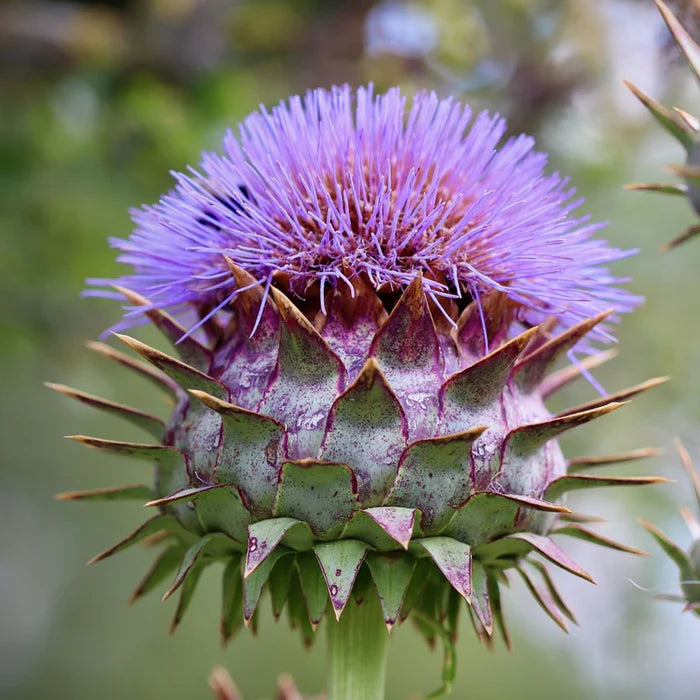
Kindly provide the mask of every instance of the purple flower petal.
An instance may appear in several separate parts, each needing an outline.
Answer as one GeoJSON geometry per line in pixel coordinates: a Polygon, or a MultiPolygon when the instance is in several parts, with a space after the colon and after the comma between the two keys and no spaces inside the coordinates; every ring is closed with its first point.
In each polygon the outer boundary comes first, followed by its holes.
{"type": "MultiPolygon", "coordinates": [[[[468,296],[475,298],[491,289],[503,291],[522,308],[520,320],[532,324],[554,314],[565,328],[613,306],[620,312],[631,311],[641,300],[618,286],[623,280],[611,276],[605,265],[635,252],[611,248],[607,242],[593,237],[602,226],[571,214],[580,203],[565,177],[545,173],[546,156],[533,150],[535,141],[524,134],[502,141],[506,126],[503,118],[484,112],[474,116],[467,105],[429,93],[420,93],[409,103],[397,87],[377,96],[371,85],[354,90],[346,86],[314,90],[248,116],[240,125],[238,139],[230,132],[224,137],[223,154],[204,153],[198,170],[174,174],[176,187],[154,204],[131,212],[136,226],[129,239],[111,239],[111,245],[120,251],[119,261],[134,268],[115,282],[145,296],[157,307],[180,313],[195,305],[201,318],[237,292],[224,255],[265,285],[276,275],[284,277],[287,292],[303,297],[311,287],[322,290],[347,284],[354,277],[363,275],[377,288],[402,290],[422,271],[431,298],[468,296]]],[[[595,331],[598,340],[612,339],[603,326],[595,331]]],[[[125,320],[137,322],[132,309],[125,320]]],[[[110,285],[110,280],[94,280],[97,285],[110,285]]],[[[100,294],[114,296],[107,288],[100,294]]]]}

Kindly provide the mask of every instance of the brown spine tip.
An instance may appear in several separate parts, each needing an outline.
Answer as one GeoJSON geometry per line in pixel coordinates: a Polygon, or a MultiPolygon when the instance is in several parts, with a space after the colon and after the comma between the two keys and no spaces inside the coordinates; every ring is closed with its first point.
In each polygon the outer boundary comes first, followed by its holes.
{"type": "Polygon", "coordinates": [[[696,132],[700,130],[700,120],[694,115],[678,107],[674,107],[674,112],[676,112],[691,129],[696,132]]]}
{"type": "Polygon", "coordinates": [[[586,403],[570,409],[558,415],[564,416],[573,413],[578,413],[594,409],[614,402],[621,403],[629,403],[629,399],[637,395],[645,392],[669,381],[670,377],[665,376],[648,380],[642,383],[586,403]]]}
{"type": "Polygon", "coordinates": [[[189,393],[200,401],[209,408],[215,411],[220,412],[223,406],[229,405],[204,391],[193,389],[188,389],[188,393],[189,393]]]}
{"type": "Polygon", "coordinates": [[[240,288],[258,284],[259,283],[249,272],[237,265],[235,263],[229,256],[223,255],[224,259],[233,277],[237,287],[240,288]]]}
{"type": "Polygon", "coordinates": [[[590,467],[598,467],[638,460],[663,455],[663,449],[653,447],[649,447],[630,451],[625,453],[587,457],[574,458],[570,460],[568,464],[570,473],[571,472],[590,467]]]}
{"type": "Polygon", "coordinates": [[[112,332],[112,335],[143,357],[150,361],[153,356],[158,351],[128,335],[115,332],[112,332]]]}
{"type": "Polygon", "coordinates": [[[558,335],[537,346],[516,364],[513,370],[513,379],[526,391],[533,391],[538,387],[553,364],[565,353],[573,347],[597,325],[614,313],[612,308],[568,328],[558,335]]]}
{"type": "Polygon", "coordinates": [[[111,284],[113,289],[124,296],[127,300],[136,305],[141,306],[149,305],[151,302],[146,298],[140,294],[130,289],[116,284],[111,284]]]}
{"type": "Polygon", "coordinates": [[[691,457],[680,439],[677,436],[674,441],[675,446],[681,460],[683,466],[690,479],[692,485],[699,505],[700,505],[700,476],[694,467],[691,457]]]}

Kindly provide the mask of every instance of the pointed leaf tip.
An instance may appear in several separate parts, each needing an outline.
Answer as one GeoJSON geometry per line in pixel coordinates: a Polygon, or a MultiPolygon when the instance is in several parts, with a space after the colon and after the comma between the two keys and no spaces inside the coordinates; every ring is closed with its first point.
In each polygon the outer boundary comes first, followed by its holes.
{"type": "Polygon", "coordinates": [[[680,513],[694,540],[700,540],[700,522],[689,508],[685,507],[680,507],[680,513]]]}
{"type": "Polygon", "coordinates": [[[504,616],[502,607],[498,580],[494,574],[489,574],[487,578],[487,588],[495,623],[500,632],[502,638],[508,651],[512,651],[512,644],[504,616]]]}
{"type": "Polygon", "coordinates": [[[243,576],[247,579],[275,550],[285,537],[295,534],[304,543],[303,548],[309,547],[313,540],[313,536],[307,523],[288,517],[278,517],[255,522],[248,525],[248,533],[245,566],[243,576]]]}
{"type": "Polygon", "coordinates": [[[152,590],[173,571],[177,568],[184,554],[183,549],[178,545],[173,545],[164,550],[155,561],[132,593],[129,598],[129,604],[133,604],[142,597],[152,590]]]}
{"type": "Polygon", "coordinates": [[[438,568],[456,591],[469,602],[472,594],[472,550],[469,545],[449,537],[440,536],[413,540],[412,544],[425,550],[436,564],[438,568]]]}
{"type": "Polygon", "coordinates": [[[593,488],[619,486],[639,486],[670,482],[670,480],[663,477],[612,477],[573,473],[556,479],[550,483],[545,492],[545,497],[550,500],[557,500],[563,494],[570,491],[593,488]]]}
{"type": "Polygon", "coordinates": [[[162,602],[166,601],[183,583],[197,563],[206,548],[212,540],[212,536],[206,535],[199,540],[194,544],[185,552],[174,580],[171,585],[162,597],[162,602]]]}
{"type": "Polygon", "coordinates": [[[313,548],[323,575],[328,591],[336,620],[339,620],[348,601],[361,566],[369,549],[366,543],[355,540],[341,540],[336,542],[322,543],[313,548]]]}
{"type": "Polygon", "coordinates": [[[700,234],[700,225],[691,225],[675,238],[661,246],[660,252],[667,253],[689,240],[700,234]]]}
{"type": "Polygon", "coordinates": [[[493,616],[488,587],[488,576],[485,568],[480,562],[475,560],[472,565],[472,594],[470,604],[473,611],[475,613],[487,635],[491,637],[493,630],[493,616]]]}
{"type": "Polygon", "coordinates": [[[623,83],[648,110],[664,129],[665,129],[675,138],[689,151],[693,148],[694,141],[692,132],[688,126],[683,122],[672,112],[659,102],[646,94],[634,84],[627,80],[623,79],[623,83]]]}
{"type": "Polygon", "coordinates": [[[190,604],[200,577],[205,566],[195,566],[186,577],[181,587],[177,607],[170,626],[169,633],[173,635],[183,618],[190,604]]]}
{"type": "Polygon", "coordinates": [[[569,634],[569,628],[554,597],[546,582],[544,587],[535,583],[531,577],[522,567],[518,566],[516,569],[523,580],[532,596],[535,600],[545,612],[565,633],[569,634]]]}
{"type": "Polygon", "coordinates": [[[667,194],[679,196],[687,196],[687,188],[684,184],[670,183],[628,183],[623,186],[623,190],[634,191],[638,191],[653,192],[663,194],[667,194]]]}
{"type": "Polygon", "coordinates": [[[124,419],[141,428],[160,441],[165,430],[165,423],[157,417],[126,405],[115,402],[60,384],[49,382],[43,382],[46,387],[89,406],[124,419]]]}
{"type": "Polygon", "coordinates": [[[569,514],[569,509],[563,506],[538,499],[512,494],[503,494],[491,491],[483,491],[472,494],[459,508],[446,528],[445,533],[461,541],[468,541],[475,547],[485,544],[512,532],[518,520],[518,515],[522,509],[569,514]]]}
{"type": "Polygon", "coordinates": [[[698,506],[700,509],[700,474],[696,471],[691,458],[680,438],[676,437],[674,440],[674,444],[681,460],[682,465],[686,472],[692,484],[698,506]]]}
{"type": "Polygon", "coordinates": [[[416,561],[413,557],[397,553],[382,554],[378,553],[369,553],[366,559],[369,570],[378,592],[379,600],[387,630],[391,632],[398,618],[416,567],[416,561]]]}
{"type": "Polygon", "coordinates": [[[407,508],[387,506],[381,506],[374,508],[369,508],[362,511],[372,518],[383,531],[404,549],[407,550],[412,536],[416,516],[418,511],[414,508],[407,508]]]}
{"type": "Polygon", "coordinates": [[[144,503],[144,507],[151,507],[195,500],[198,495],[216,488],[222,488],[230,485],[220,485],[212,484],[199,487],[187,488],[180,489],[166,496],[157,498],[144,503]]]}
{"type": "Polygon", "coordinates": [[[318,560],[312,552],[300,552],[295,557],[295,563],[302,592],[303,598],[306,604],[306,609],[312,630],[315,630],[325,614],[329,600],[329,592],[318,560]]]}
{"type": "Polygon", "coordinates": [[[101,449],[107,452],[150,461],[155,461],[162,467],[167,469],[184,468],[184,455],[180,451],[173,447],[155,444],[148,444],[116,441],[81,435],[67,435],[65,439],[70,439],[94,449],[101,449]]]}
{"type": "Polygon", "coordinates": [[[586,403],[569,409],[558,415],[563,416],[568,414],[579,413],[615,403],[621,404],[628,403],[631,398],[652,389],[669,381],[670,376],[663,376],[648,380],[639,384],[619,391],[609,395],[603,396],[586,403]]]}
{"type": "Polygon", "coordinates": [[[243,621],[245,626],[249,627],[254,615],[264,587],[268,580],[272,570],[278,560],[282,557],[291,554],[290,550],[284,547],[277,547],[272,552],[248,577],[243,579],[242,585],[243,589],[243,621]]]}
{"type": "Polygon", "coordinates": [[[170,356],[131,337],[120,333],[113,333],[114,336],[124,343],[142,357],[164,373],[184,390],[194,388],[203,390],[220,398],[225,400],[228,396],[228,391],[219,381],[197,368],[170,356]]]}
{"type": "Polygon", "coordinates": [[[546,566],[541,562],[533,560],[528,560],[528,564],[540,574],[544,582],[546,588],[550,595],[552,600],[556,606],[573,624],[578,626],[579,623],[563,599],[555,585],[550,573],[546,566]]]}
{"type": "Polygon", "coordinates": [[[648,521],[641,518],[638,519],[639,524],[649,532],[661,548],[674,562],[679,569],[683,578],[692,578],[694,574],[692,569],[692,565],[687,555],[679,546],[674,543],[657,527],[648,521]]]}
{"type": "Polygon", "coordinates": [[[694,115],[674,105],[674,112],[677,113],[692,131],[696,132],[700,131],[700,119],[694,115]]]}
{"type": "MultiPolygon", "coordinates": [[[[676,43],[684,55],[688,64],[694,73],[696,78],[700,80],[700,48],[693,38],[686,30],[682,24],[674,15],[663,0],[654,0],[676,43]]],[[[697,2],[696,4],[696,13],[697,11],[697,2]]]]}
{"type": "Polygon", "coordinates": [[[88,341],[86,347],[109,359],[113,360],[122,366],[135,372],[146,379],[166,393],[168,399],[175,402],[178,392],[178,386],[166,375],[152,366],[135,359],[126,354],[121,352],[102,342],[88,341]]]}
{"type": "Polygon", "coordinates": [[[95,501],[132,500],[142,501],[151,497],[153,493],[150,487],[144,484],[134,484],[131,485],[65,492],[56,494],[55,497],[58,500],[76,500],[95,501]]]}
{"type": "MultiPolygon", "coordinates": [[[[615,312],[611,308],[568,328],[556,336],[537,346],[516,363],[511,374],[512,378],[523,391],[530,392],[539,387],[545,377],[557,360],[572,348],[594,328],[615,312]]],[[[539,329],[546,325],[541,324],[539,329]]]]}
{"type": "Polygon", "coordinates": [[[170,515],[156,515],[141,525],[134,531],[118,542],[107,549],[99,553],[87,562],[87,565],[91,565],[100,561],[156,534],[164,531],[169,535],[175,535],[191,541],[192,535],[170,515]]]}
{"type": "Polygon", "coordinates": [[[211,361],[211,352],[191,335],[187,335],[187,330],[163,309],[155,307],[151,301],[134,291],[118,285],[111,286],[135,306],[150,307],[143,312],[171,343],[183,361],[192,364],[198,368],[205,368],[209,366],[211,361]]]}
{"type": "Polygon", "coordinates": [[[626,402],[612,402],[605,405],[575,413],[563,414],[542,422],[529,424],[516,428],[508,433],[504,441],[504,465],[508,463],[513,456],[521,455],[525,456],[533,453],[546,443],[566,431],[583,425],[593,420],[603,416],[623,406],[626,402]]]}
{"type": "Polygon", "coordinates": [[[568,474],[575,473],[584,469],[607,466],[614,464],[623,463],[663,455],[663,449],[650,447],[648,448],[642,448],[625,453],[598,456],[574,458],[568,461],[568,474]]]}
{"type": "Polygon", "coordinates": [[[502,539],[509,540],[518,540],[526,544],[529,548],[534,550],[559,567],[591,583],[596,583],[592,576],[571,559],[554,541],[547,537],[532,533],[522,532],[512,534],[502,539]]]}
{"type": "Polygon", "coordinates": [[[640,549],[620,543],[603,536],[577,524],[566,524],[551,531],[551,534],[567,535],[597,545],[639,556],[649,556],[646,552],[640,549]]]}
{"type": "Polygon", "coordinates": [[[594,369],[609,361],[617,357],[618,353],[617,349],[610,349],[599,353],[585,357],[576,364],[571,364],[546,376],[543,380],[540,386],[541,397],[545,399],[554,393],[583,375],[587,371],[594,369]]]}
{"type": "Polygon", "coordinates": [[[440,415],[440,424],[443,432],[458,432],[468,425],[489,420],[490,414],[494,411],[500,411],[499,398],[515,363],[539,329],[535,327],[525,332],[501,346],[484,357],[449,377],[442,385],[439,393],[440,415]]]}

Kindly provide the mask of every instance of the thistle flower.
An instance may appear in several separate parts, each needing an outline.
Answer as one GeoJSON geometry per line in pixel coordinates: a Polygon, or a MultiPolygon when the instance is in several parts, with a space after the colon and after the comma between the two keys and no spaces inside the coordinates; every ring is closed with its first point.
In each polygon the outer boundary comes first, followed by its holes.
{"type": "MultiPolygon", "coordinates": [[[[628,88],[644,105],[661,125],[667,131],[682,145],[686,153],[686,162],[682,165],[669,165],[668,170],[684,179],[683,184],[669,183],[632,183],[626,186],[629,190],[648,191],[685,197],[692,207],[696,214],[700,215],[700,119],[687,111],[674,106],[672,111],[644,93],[636,86],[628,81],[624,81],[628,88]]],[[[673,38],[696,78],[700,80],[700,48],[681,23],[662,0],[655,0],[657,6],[670,31],[673,38]]],[[[694,237],[700,232],[700,224],[693,224],[679,235],[664,245],[663,250],[669,250],[694,237]]]]}
{"type": "Polygon", "coordinates": [[[317,90],[246,118],[239,139],[227,135],[223,155],[205,154],[199,171],[175,175],[178,186],[155,205],[135,212],[136,229],[129,239],[112,242],[134,271],[113,283],[115,296],[129,300],[124,325],[148,319],[172,341],[177,359],[124,335],[116,336],[149,363],[144,364],[99,342],[91,348],[154,381],[176,404],[168,421],[59,385],[59,391],[135,422],[155,436],[155,443],[137,444],[74,436],[85,445],[156,462],[154,484],[64,494],[71,499],[145,499],[158,514],[92,561],[99,561],[157,533],[164,550],[131,597],[139,598],[174,573],[165,598],[180,590],[173,628],[181,621],[203,569],[224,560],[222,636],[227,641],[241,625],[255,627],[259,600],[267,585],[276,618],[285,610],[307,643],[329,609],[332,658],[346,655],[347,664],[331,666],[331,697],[379,697],[383,675],[382,618],[388,630],[411,615],[427,639],[447,642],[446,685],[454,672],[450,650],[463,600],[478,634],[488,641],[497,626],[508,642],[499,588],[513,570],[522,576],[537,602],[565,630],[572,614],[557,592],[544,560],[588,581],[592,577],[566,555],[554,539],[570,536],[624,551],[636,551],[597,535],[561,502],[568,491],[593,487],[646,484],[659,479],[606,477],[581,473],[589,467],[649,456],[654,450],[566,461],[556,441],[558,434],[616,410],[629,397],[661,381],[655,380],[552,416],[544,399],[610,356],[606,352],[555,372],[554,363],[587,338],[608,339],[609,304],[628,312],[639,300],[619,287],[604,265],[627,254],[592,236],[601,226],[571,215],[578,202],[563,177],[543,174],[545,158],[524,135],[499,144],[505,127],[501,119],[428,94],[419,95],[408,109],[398,89],[376,97],[371,89],[317,90]],[[353,662],[360,682],[376,686],[343,685],[353,662]],[[363,642],[349,647],[344,640],[361,633],[363,642]]]}
{"type": "MultiPolygon", "coordinates": [[[[635,252],[614,250],[604,241],[592,237],[603,225],[570,215],[579,203],[564,177],[543,174],[547,156],[533,151],[533,139],[523,135],[498,146],[506,129],[504,120],[485,111],[473,118],[470,109],[451,99],[440,100],[433,94],[419,95],[407,111],[406,100],[396,88],[377,98],[371,87],[353,92],[348,87],[314,91],[248,117],[241,126],[240,140],[229,132],[224,140],[224,154],[205,153],[199,171],[176,173],[177,187],[154,205],[132,212],[137,227],[129,239],[110,240],[121,253],[118,260],[135,268],[116,283],[149,298],[154,307],[180,312],[195,306],[209,313],[228,307],[242,289],[231,274],[226,257],[233,260],[267,290],[272,285],[308,305],[311,300],[325,314],[326,291],[345,284],[347,295],[354,296],[353,278],[363,276],[380,295],[401,292],[422,272],[425,292],[454,326],[446,305],[496,289],[512,300],[519,320],[534,325],[553,315],[566,327],[613,307],[624,313],[639,302],[600,266],[635,252]]],[[[125,317],[126,326],[144,314],[137,308],[125,317]]],[[[115,281],[96,279],[92,284],[112,286],[115,281]]]]}
{"type": "Polygon", "coordinates": [[[685,603],[684,611],[693,611],[700,616],[700,475],[695,469],[687,451],[680,441],[676,441],[676,445],[683,465],[691,481],[697,504],[697,516],[688,507],[683,507],[680,512],[691,534],[692,542],[687,552],[671,541],[655,525],[643,520],[639,522],[647,529],[666,554],[673,560],[679,570],[682,595],[664,594],[657,596],[662,599],[685,603]]]}

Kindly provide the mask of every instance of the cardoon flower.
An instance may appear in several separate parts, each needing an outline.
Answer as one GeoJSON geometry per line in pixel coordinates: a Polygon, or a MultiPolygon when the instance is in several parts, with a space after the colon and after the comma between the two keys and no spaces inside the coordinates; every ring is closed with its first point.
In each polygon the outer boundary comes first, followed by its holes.
{"type": "Polygon", "coordinates": [[[695,495],[698,517],[690,509],[684,506],[680,512],[690,532],[692,539],[689,549],[685,551],[666,537],[657,527],[646,521],[641,521],[642,525],[648,530],[663,550],[673,561],[679,569],[680,581],[682,595],[670,594],[662,594],[656,597],[662,599],[685,603],[684,611],[693,611],[700,616],[700,475],[696,470],[688,453],[683,445],[678,440],[676,444],[683,465],[688,475],[695,495]]]}
{"type": "Polygon", "coordinates": [[[217,561],[225,562],[221,632],[226,641],[243,625],[255,627],[261,595],[268,589],[276,618],[284,611],[309,643],[322,617],[330,618],[331,698],[382,697],[385,630],[411,616],[427,639],[453,642],[460,608],[465,607],[478,635],[489,641],[495,626],[508,641],[499,588],[514,571],[523,577],[538,604],[564,629],[572,614],[554,588],[548,563],[590,581],[590,575],[564,553],[558,539],[565,535],[626,551],[634,550],[597,535],[562,503],[566,492],[593,487],[644,484],[657,480],[589,475],[586,468],[648,456],[653,451],[566,460],[556,436],[619,408],[624,400],[656,383],[652,381],[552,416],[546,398],[607,357],[598,355],[555,372],[554,364],[573,349],[610,338],[610,306],[626,313],[638,302],[605,267],[627,254],[594,237],[600,226],[572,213],[579,203],[563,177],[544,173],[546,159],[525,135],[503,142],[504,120],[425,93],[408,104],[397,88],[376,96],[371,88],[313,91],[247,117],[238,136],[226,135],[223,154],[205,154],[199,170],[175,175],[177,187],[153,206],[134,211],[136,229],[129,239],[111,241],[132,271],[118,280],[92,280],[131,302],[121,327],[149,320],[173,342],[174,357],[118,334],[147,364],[98,343],[92,348],[155,382],[175,403],[168,421],[61,386],[58,390],[135,422],[153,435],[154,442],[138,444],[75,436],[82,444],[156,462],[154,484],[66,494],[67,499],[146,499],[156,514],[132,533],[94,558],[96,562],[157,533],[164,550],[133,594],[137,599],[171,576],[165,598],[180,592],[173,628],[181,621],[203,569],[217,561]]]}
{"type": "MultiPolygon", "coordinates": [[[[700,119],[687,111],[676,107],[671,110],[644,93],[636,86],[625,80],[626,85],[644,105],[661,125],[681,144],[686,154],[686,162],[682,165],[671,165],[667,168],[673,173],[683,178],[684,183],[634,183],[627,185],[627,189],[655,192],[686,197],[696,214],[700,215],[700,119]]],[[[682,53],[696,78],[700,80],[700,48],[694,40],[662,0],[655,0],[676,44],[682,53]]],[[[664,245],[664,250],[669,250],[694,237],[700,233],[700,224],[693,224],[679,235],[664,245]]]]}

